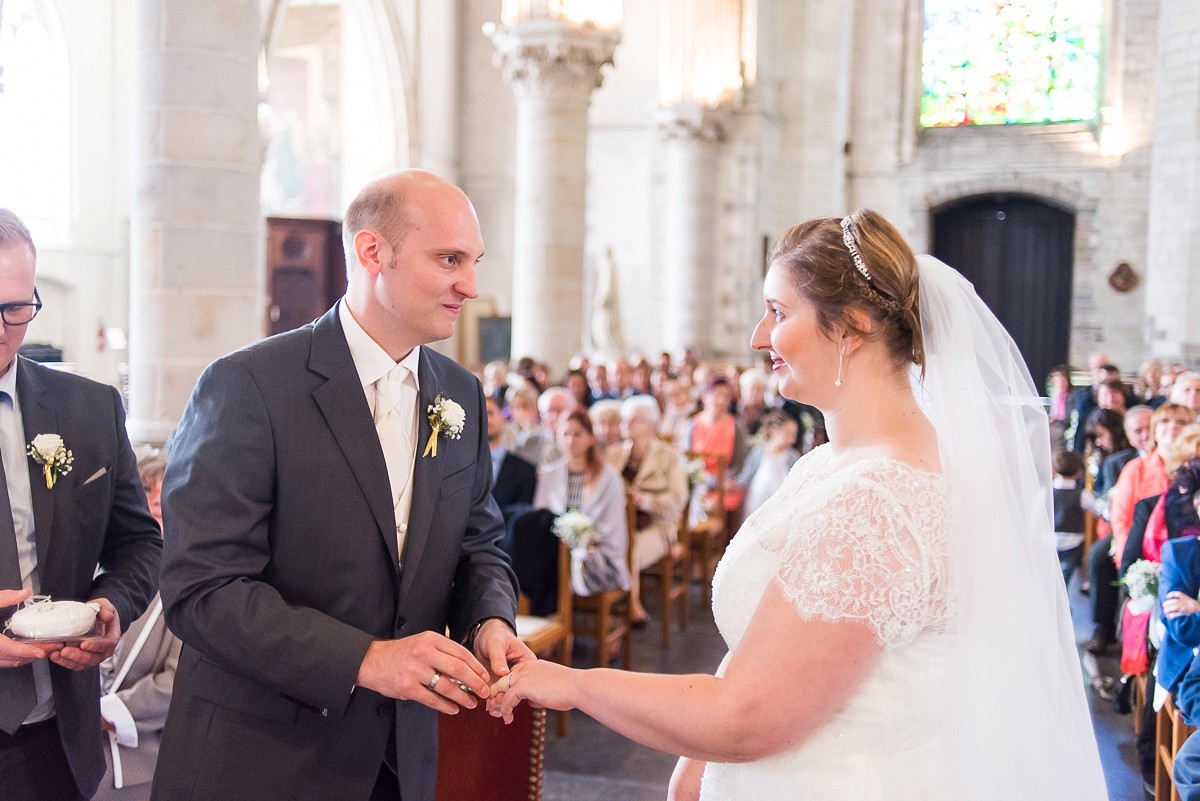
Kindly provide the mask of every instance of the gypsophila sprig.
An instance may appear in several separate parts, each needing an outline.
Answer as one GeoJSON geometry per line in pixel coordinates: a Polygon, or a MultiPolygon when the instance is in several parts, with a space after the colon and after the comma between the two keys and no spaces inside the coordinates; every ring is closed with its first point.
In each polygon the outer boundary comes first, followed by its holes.
{"type": "Polygon", "coordinates": [[[570,510],[558,516],[553,523],[552,530],[555,535],[566,543],[570,550],[580,548],[590,550],[597,537],[597,531],[594,522],[591,517],[576,510],[570,510]]]}
{"type": "Polygon", "coordinates": [[[1126,586],[1131,600],[1135,600],[1145,597],[1157,597],[1158,592],[1160,563],[1140,558],[1130,566],[1125,575],[1118,583],[1126,586]]]}
{"type": "Polygon", "coordinates": [[[42,466],[47,489],[52,489],[59,478],[71,472],[73,461],[73,453],[67,449],[61,436],[57,434],[39,434],[27,445],[26,452],[38,464],[42,466]]]}
{"type": "Polygon", "coordinates": [[[422,456],[437,456],[437,445],[438,437],[442,435],[452,439],[460,439],[465,426],[465,411],[458,403],[439,394],[431,405],[427,406],[428,420],[432,430],[422,456]]]}
{"type": "Polygon", "coordinates": [[[692,458],[687,461],[686,465],[689,487],[693,489],[700,488],[707,489],[712,482],[712,477],[707,471],[704,460],[700,458],[692,458]]]}

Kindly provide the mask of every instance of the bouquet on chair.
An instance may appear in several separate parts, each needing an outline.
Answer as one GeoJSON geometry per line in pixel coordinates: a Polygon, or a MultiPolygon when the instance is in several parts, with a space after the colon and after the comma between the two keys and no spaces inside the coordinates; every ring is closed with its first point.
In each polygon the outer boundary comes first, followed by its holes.
{"type": "Polygon", "coordinates": [[[715,479],[708,471],[704,459],[696,457],[688,460],[686,464],[689,492],[688,512],[689,520],[689,525],[693,525],[705,519],[708,515],[705,509],[704,500],[709,491],[715,484],[715,479]]]}
{"type": "Polygon", "coordinates": [[[1117,583],[1126,586],[1130,598],[1121,612],[1121,630],[1122,650],[1121,667],[1123,672],[1136,675],[1149,669],[1149,657],[1147,641],[1152,615],[1157,606],[1160,563],[1140,558],[1130,566],[1124,577],[1117,583]]]}
{"type": "Polygon", "coordinates": [[[559,539],[563,540],[572,552],[579,550],[590,551],[597,538],[598,533],[594,521],[588,516],[576,510],[570,510],[556,517],[551,530],[559,539]]]}

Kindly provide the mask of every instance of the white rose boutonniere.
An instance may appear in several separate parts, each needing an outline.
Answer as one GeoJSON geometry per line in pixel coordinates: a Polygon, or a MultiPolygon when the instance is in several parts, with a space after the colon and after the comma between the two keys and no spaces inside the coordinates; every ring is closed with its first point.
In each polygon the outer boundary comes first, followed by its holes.
{"type": "Polygon", "coordinates": [[[437,456],[437,441],[439,436],[443,434],[449,438],[456,439],[460,438],[465,426],[465,411],[458,403],[439,394],[428,408],[428,418],[432,431],[426,445],[422,456],[437,456]]]}
{"type": "Polygon", "coordinates": [[[57,434],[39,434],[27,446],[27,454],[38,464],[42,466],[47,489],[52,489],[58,478],[69,473],[72,469],[73,455],[71,451],[67,449],[61,436],[57,434]]]}

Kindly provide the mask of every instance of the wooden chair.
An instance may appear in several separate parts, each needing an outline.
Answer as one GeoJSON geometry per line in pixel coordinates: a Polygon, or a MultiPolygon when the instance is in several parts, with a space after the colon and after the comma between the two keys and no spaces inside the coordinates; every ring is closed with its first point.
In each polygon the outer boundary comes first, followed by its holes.
{"type": "MultiPolygon", "coordinates": [[[[617,648],[623,649],[623,665],[626,670],[632,670],[633,603],[631,590],[616,589],[589,596],[574,595],[575,633],[589,636],[597,642],[597,665],[602,668],[608,667],[610,659],[617,648]]],[[[630,532],[636,531],[636,506],[627,498],[626,502],[627,522],[630,532]]],[[[631,577],[633,569],[633,547],[628,547],[626,551],[627,563],[631,577]]]]}
{"type": "Polygon", "coordinates": [[[514,722],[509,725],[487,713],[485,704],[481,703],[474,709],[462,709],[457,715],[439,715],[438,765],[435,801],[486,798],[493,801],[538,801],[541,797],[546,714],[544,709],[535,709],[524,703],[514,709],[514,722]]]}
{"type": "MultiPolygon", "coordinates": [[[[554,655],[553,660],[570,668],[574,641],[573,620],[573,595],[570,582],[570,552],[561,539],[558,543],[558,597],[556,614],[548,617],[533,616],[528,614],[529,601],[523,594],[519,600],[518,613],[516,620],[517,636],[539,657],[554,655]]],[[[558,736],[567,736],[569,728],[569,711],[558,712],[558,736]]]]}
{"type": "Polygon", "coordinates": [[[1175,706],[1172,697],[1168,696],[1157,717],[1155,784],[1154,801],[1180,801],[1180,796],[1173,782],[1173,766],[1178,750],[1195,729],[1184,721],[1181,714],[1175,706]]]}
{"type": "Polygon", "coordinates": [[[1144,726],[1144,713],[1146,704],[1152,701],[1147,698],[1148,678],[1148,672],[1144,671],[1131,679],[1133,683],[1132,690],[1132,711],[1135,735],[1140,735],[1144,726]]]}
{"type": "Polygon", "coordinates": [[[647,597],[648,584],[657,587],[660,602],[661,626],[661,642],[663,647],[669,647],[673,607],[677,607],[680,629],[685,631],[687,627],[687,596],[691,575],[690,530],[688,522],[688,510],[685,506],[677,526],[677,539],[661,559],[640,572],[642,596],[647,597]]]}
{"type": "Polygon", "coordinates": [[[716,566],[728,540],[728,516],[725,510],[725,486],[727,462],[722,454],[689,450],[686,455],[688,459],[702,459],[716,462],[716,502],[715,511],[707,517],[690,525],[690,559],[701,583],[700,594],[702,606],[706,608],[710,605],[711,583],[716,566]]]}
{"type": "MultiPolygon", "coordinates": [[[[1087,583],[1089,574],[1088,570],[1090,553],[1092,547],[1097,540],[1097,532],[1098,521],[1096,516],[1089,511],[1085,511],[1084,538],[1082,556],[1080,564],[1081,581],[1087,583]]],[[[1093,488],[1096,478],[1089,470],[1085,470],[1085,488],[1089,493],[1093,488]]]]}

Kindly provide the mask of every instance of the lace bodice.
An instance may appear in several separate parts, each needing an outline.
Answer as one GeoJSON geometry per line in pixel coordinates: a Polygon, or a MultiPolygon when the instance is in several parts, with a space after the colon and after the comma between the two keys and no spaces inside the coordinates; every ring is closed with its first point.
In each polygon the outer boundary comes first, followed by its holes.
{"type": "MultiPolygon", "coordinates": [[[[939,739],[935,691],[942,666],[950,579],[946,568],[953,513],[944,477],[891,459],[871,459],[833,470],[831,450],[825,445],[798,461],[779,490],[741,526],[713,578],[713,614],[730,650],[736,649],[768,584],[775,580],[801,619],[866,621],[885,650],[875,668],[839,713],[796,749],[753,763],[708,765],[702,798],[706,801],[760,798],[799,799],[939,798],[935,768],[939,739]]],[[[822,677],[796,676],[796,681],[819,683],[822,677]]]]}
{"type": "Polygon", "coordinates": [[[802,618],[865,620],[881,644],[892,646],[909,642],[924,630],[940,630],[945,620],[948,578],[945,574],[949,504],[942,476],[890,459],[870,459],[830,472],[831,451],[826,445],[798,461],[777,493],[744,523],[714,575],[714,609],[721,632],[732,649],[736,646],[766,585],[738,580],[739,566],[755,551],[763,551],[779,565],[775,578],[802,618]]]}

